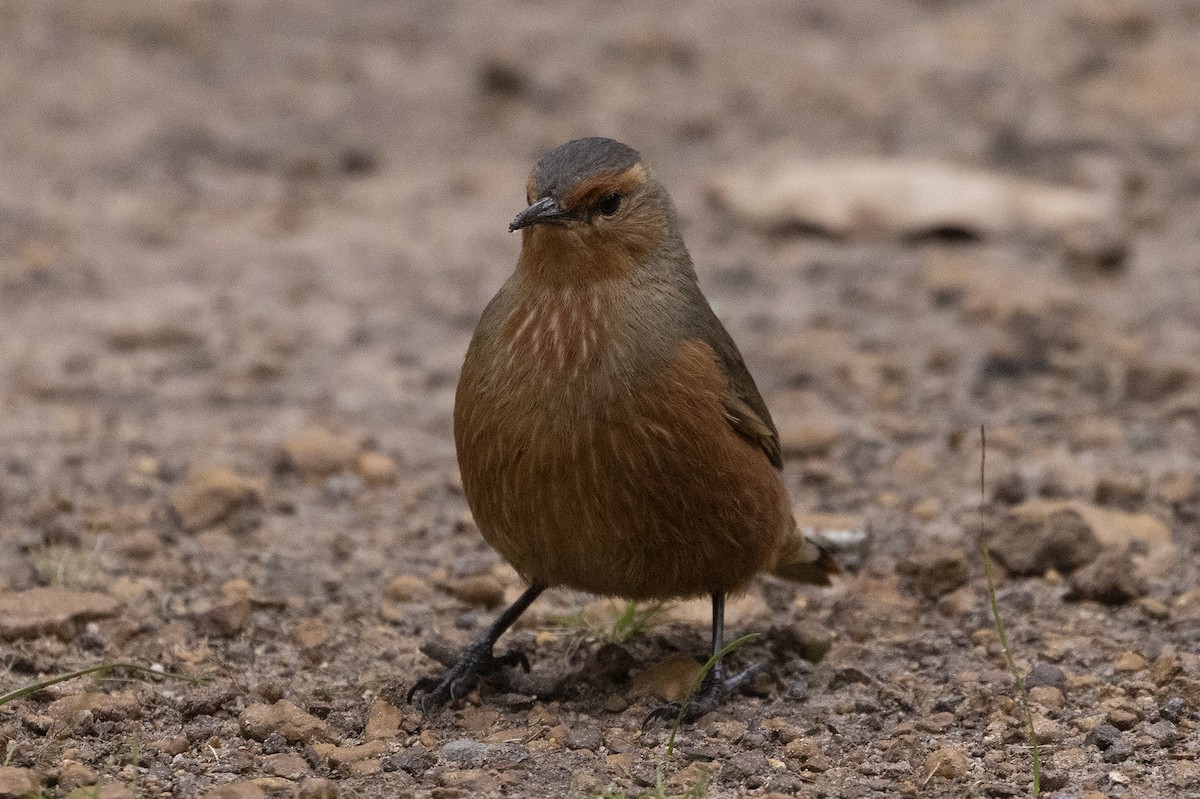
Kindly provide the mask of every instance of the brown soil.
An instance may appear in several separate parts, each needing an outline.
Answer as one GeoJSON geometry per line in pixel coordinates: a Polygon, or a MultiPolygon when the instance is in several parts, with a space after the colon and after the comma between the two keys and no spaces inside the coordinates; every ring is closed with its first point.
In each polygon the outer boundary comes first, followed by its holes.
{"type": "Polygon", "coordinates": [[[209,681],[69,681],[0,708],[0,797],[92,785],[101,796],[584,796],[609,791],[725,796],[1022,796],[1030,790],[1029,740],[989,611],[978,542],[984,521],[1006,566],[997,594],[1020,672],[1029,675],[1046,787],[1065,797],[1184,796],[1200,792],[1200,581],[1197,577],[1200,438],[1200,15],[1189,3],[1079,0],[1067,3],[837,2],[648,6],[633,3],[180,1],[143,3],[0,2],[0,665],[0,691],[106,661],[135,661],[209,681]],[[766,662],[768,677],[689,729],[668,757],[666,728],[640,728],[646,713],[687,679],[706,640],[703,607],[686,606],[613,644],[613,607],[564,592],[547,596],[504,644],[527,652],[533,669],[483,686],[454,709],[430,715],[380,699],[437,668],[419,645],[464,646],[521,584],[478,537],[458,488],[449,416],[461,356],[481,307],[514,265],[519,240],[506,232],[535,157],[566,138],[606,133],[638,147],[672,188],[704,289],[745,353],[785,435],[787,480],[799,510],[820,527],[869,533],[837,586],[805,590],[764,577],[731,612],[730,632],[764,631],[732,657],[735,664],[766,662]],[[935,229],[927,235],[823,235],[802,224],[764,234],[706,200],[714,174],[748,164],[846,155],[940,161],[1120,195],[1120,226],[1050,237],[935,229]],[[989,489],[980,515],[978,425],[988,425],[989,489]]]}

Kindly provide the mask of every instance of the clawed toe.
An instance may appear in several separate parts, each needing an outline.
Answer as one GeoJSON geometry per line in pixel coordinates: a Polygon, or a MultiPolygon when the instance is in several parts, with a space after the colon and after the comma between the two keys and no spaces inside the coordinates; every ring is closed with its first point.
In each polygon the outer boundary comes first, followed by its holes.
{"type": "Polygon", "coordinates": [[[645,718],[641,726],[644,731],[655,724],[671,722],[678,717],[681,707],[680,703],[674,702],[668,702],[652,710],[645,718]]]}
{"type": "Polygon", "coordinates": [[[650,712],[643,722],[643,729],[660,722],[672,721],[679,719],[684,723],[694,722],[716,708],[735,691],[755,676],[762,668],[761,664],[756,664],[731,678],[723,679],[710,673],[705,679],[698,690],[686,700],[686,705],[675,702],[667,703],[650,712]]]}
{"type": "Polygon", "coordinates": [[[522,652],[512,651],[496,657],[491,651],[482,651],[472,647],[463,653],[458,660],[441,678],[431,677],[422,677],[415,682],[408,692],[406,702],[411,704],[416,693],[422,694],[419,704],[423,711],[428,711],[457,700],[466,695],[482,676],[493,673],[504,667],[519,666],[527,673],[530,668],[529,661],[522,652]]]}

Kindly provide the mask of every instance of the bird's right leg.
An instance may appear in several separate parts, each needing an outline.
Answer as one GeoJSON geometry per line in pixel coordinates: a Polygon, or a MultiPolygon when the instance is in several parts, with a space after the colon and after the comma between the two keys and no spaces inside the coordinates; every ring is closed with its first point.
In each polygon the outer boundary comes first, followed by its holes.
{"type": "Polygon", "coordinates": [[[479,677],[502,666],[521,665],[528,671],[529,665],[524,655],[518,652],[511,652],[498,657],[494,655],[493,648],[500,636],[513,624],[544,590],[546,586],[534,583],[490,625],[481,636],[472,643],[441,678],[425,677],[418,680],[408,692],[407,701],[411,702],[415,693],[423,693],[420,703],[423,710],[428,710],[464,696],[476,683],[479,677]]]}
{"type": "Polygon", "coordinates": [[[672,702],[662,706],[651,712],[644,722],[644,726],[657,721],[670,721],[678,716],[684,722],[691,723],[715,709],[738,688],[752,679],[760,670],[760,666],[752,666],[732,677],[726,678],[721,655],[723,651],[725,596],[722,592],[712,593],[712,653],[713,665],[694,695],[689,697],[684,705],[672,702]]]}

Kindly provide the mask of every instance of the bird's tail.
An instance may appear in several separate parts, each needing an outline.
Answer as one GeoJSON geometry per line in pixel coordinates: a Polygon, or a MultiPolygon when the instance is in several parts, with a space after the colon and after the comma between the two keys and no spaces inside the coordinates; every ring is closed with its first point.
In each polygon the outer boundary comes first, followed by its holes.
{"type": "Polygon", "coordinates": [[[842,569],[829,551],[802,531],[793,521],[792,527],[781,545],[772,573],[778,576],[795,582],[820,585],[828,585],[832,575],[841,573],[842,569]]]}

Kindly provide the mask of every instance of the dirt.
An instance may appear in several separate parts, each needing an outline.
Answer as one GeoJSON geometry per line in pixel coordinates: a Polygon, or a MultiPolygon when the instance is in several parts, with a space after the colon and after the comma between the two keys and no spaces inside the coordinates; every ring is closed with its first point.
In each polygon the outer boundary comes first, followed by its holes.
{"type": "Polygon", "coordinates": [[[206,680],[200,685],[127,670],[64,682],[0,707],[0,796],[388,796],[1026,796],[1033,772],[1024,714],[993,623],[979,543],[993,541],[998,604],[1039,735],[1043,790],[1065,798],[1200,794],[1200,533],[1200,228],[1200,15],[1189,3],[1081,0],[1058,4],[881,1],[730,4],[359,2],[76,2],[0,3],[0,608],[0,690],[116,660],[206,680]],[[457,481],[449,417],[460,359],[482,306],[514,266],[519,238],[507,233],[535,158],[569,137],[605,133],[639,148],[673,191],[704,290],[742,348],[785,436],[786,480],[805,523],[845,543],[846,574],[827,590],[762,578],[732,607],[730,633],[764,632],[731,655],[734,666],[765,663],[764,678],[682,733],[668,755],[668,726],[641,727],[648,712],[688,683],[707,636],[703,604],[618,624],[622,606],[552,591],[502,643],[530,659],[445,712],[426,714],[394,698],[438,665],[420,646],[463,647],[522,586],[475,530],[457,481]],[[1011,178],[1107,192],[1120,201],[1114,226],[1023,235],[1023,225],[899,232],[867,223],[835,234],[803,224],[755,228],[711,202],[713,179],[727,169],[841,158],[953,164],[1011,178]],[[980,425],[988,431],[986,499],[979,502],[980,425]]]}

